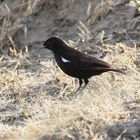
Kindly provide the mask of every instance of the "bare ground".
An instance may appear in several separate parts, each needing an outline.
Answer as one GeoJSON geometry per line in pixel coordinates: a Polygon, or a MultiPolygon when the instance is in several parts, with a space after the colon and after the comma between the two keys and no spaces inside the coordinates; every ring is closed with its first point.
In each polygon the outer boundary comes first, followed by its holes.
{"type": "Polygon", "coordinates": [[[3,140],[66,140],[140,140],[140,52],[139,48],[140,44],[140,24],[139,0],[112,0],[104,1],[64,0],[24,0],[21,2],[17,0],[12,1],[8,0],[3,0],[0,4],[0,54],[0,105],[0,139],[3,140]],[[127,75],[122,75],[110,72],[91,78],[88,87],[76,96],[72,93],[78,85],[78,81],[65,75],[57,66],[53,59],[53,55],[48,50],[40,49],[44,40],[53,35],[57,35],[65,40],[73,47],[77,48],[83,52],[103,59],[116,67],[120,67],[126,69],[127,75]]]}

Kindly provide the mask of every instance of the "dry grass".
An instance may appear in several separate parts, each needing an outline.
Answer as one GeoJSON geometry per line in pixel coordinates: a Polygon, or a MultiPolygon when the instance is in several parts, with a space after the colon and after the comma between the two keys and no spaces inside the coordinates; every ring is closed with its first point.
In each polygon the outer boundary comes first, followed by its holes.
{"type": "MultiPolygon", "coordinates": [[[[22,23],[26,19],[21,18],[15,20],[14,25],[15,29],[8,29],[11,31],[5,32],[5,24],[0,28],[4,33],[1,46],[9,47],[8,50],[9,54],[1,47],[1,53],[2,51],[0,62],[0,113],[0,140],[17,140],[21,139],[26,140],[58,140],[62,139],[75,140],[104,140],[115,139],[120,140],[124,136],[126,140],[129,137],[137,137],[137,132],[139,129],[140,125],[137,126],[133,132],[134,125],[133,120],[139,122],[140,108],[139,104],[140,98],[140,66],[139,68],[140,50],[136,47],[135,43],[131,48],[121,43],[113,45],[105,43],[102,36],[97,39],[103,46],[100,51],[103,55],[105,60],[116,67],[120,67],[126,69],[127,75],[123,75],[111,72],[100,75],[101,76],[92,77],[88,86],[77,96],[72,94],[78,85],[78,81],[65,75],[52,60],[37,58],[33,58],[26,46],[25,49],[20,51],[17,49],[12,37],[18,29],[22,23]],[[5,39],[8,37],[10,44],[10,48],[5,39]]],[[[81,22],[78,27],[79,31],[78,33],[79,40],[75,43],[78,44],[80,40],[87,42],[93,38],[89,28],[81,22]]],[[[23,15],[28,16],[31,14],[39,1],[28,1],[15,7],[20,7],[20,11],[26,11],[23,15]]],[[[4,17],[9,21],[5,21],[8,25],[12,15],[7,12],[12,10],[6,4],[5,6],[7,13],[4,17]]],[[[27,31],[25,27],[25,37],[27,31]]],[[[54,1],[49,4],[53,5],[54,1]]],[[[97,16],[101,14],[100,12],[97,16]]],[[[20,15],[16,16],[20,17],[20,15]]]]}
{"type": "MultiPolygon", "coordinates": [[[[86,139],[93,138],[100,134],[108,125],[114,125],[117,123],[124,123],[128,121],[137,115],[132,113],[135,111],[128,108],[130,107],[129,102],[134,102],[139,100],[139,90],[140,86],[139,84],[140,80],[139,76],[140,74],[137,69],[136,65],[134,63],[137,59],[139,51],[135,48],[130,49],[122,44],[117,44],[112,51],[105,59],[113,64],[118,67],[124,66],[127,70],[127,75],[123,75],[112,73],[107,73],[102,75],[98,77],[94,77],[90,79],[90,83],[84,91],[75,98],[74,96],[69,99],[71,93],[77,85],[74,80],[70,78],[65,75],[56,67],[52,61],[47,61],[41,60],[40,64],[42,65],[39,71],[33,72],[27,72],[32,66],[32,64],[28,65],[27,64],[28,68],[23,68],[25,63],[21,63],[22,69],[16,70],[14,66],[12,67],[1,68],[1,78],[0,82],[1,88],[1,116],[0,114],[1,122],[1,138],[4,139],[13,137],[13,139],[20,137],[24,139],[32,139],[44,137],[55,137],[54,139],[58,139],[57,137],[61,137],[60,139],[64,139],[67,138],[73,139],[77,136],[79,140],[83,137],[86,139]],[[121,47],[125,51],[122,53],[118,53],[121,47]],[[65,94],[65,96],[61,96],[65,94]]],[[[139,104],[135,104],[135,108],[139,107],[139,104]]],[[[17,58],[17,63],[19,60],[17,58]]],[[[106,48],[110,49],[109,47],[106,48]]]]}

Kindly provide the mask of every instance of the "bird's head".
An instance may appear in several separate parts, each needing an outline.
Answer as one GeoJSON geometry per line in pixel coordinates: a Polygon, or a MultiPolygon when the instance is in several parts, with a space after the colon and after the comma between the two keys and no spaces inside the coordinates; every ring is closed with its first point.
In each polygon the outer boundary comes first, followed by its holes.
{"type": "Polygon", "coordinates": [[[53,51],[58,50],[64,46],[65,46],[65,42],[61,39],[57,37],[51,37],[45,41],[43,45],[44,47],[48,49],[53,51]]]}

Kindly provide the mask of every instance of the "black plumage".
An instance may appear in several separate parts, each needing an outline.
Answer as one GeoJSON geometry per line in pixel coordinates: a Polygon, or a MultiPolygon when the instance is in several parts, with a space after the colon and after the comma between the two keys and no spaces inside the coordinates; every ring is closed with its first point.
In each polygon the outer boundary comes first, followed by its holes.
{"type": "Polygon", "coordinates": [[[92,76],[99,75],[104,72],[111,71],[119,72],[120,73],[125,74],[122,70],[113,68],[113,67],[106,62],[103,61],[89,55],[81,53],[81,52],[70,47],[61,39],[57,37],[51,37],[44,42],[43,46],[48,49],[52,51],[54,53],[55,59],[58,65],[62,70],[65,73],[70,76],[75,77],[79,79],[79,87],[78,89],[82,86],[83,80],[85,84],[84,87],[88,84],[89,80],[88,79],[92,76]]]}

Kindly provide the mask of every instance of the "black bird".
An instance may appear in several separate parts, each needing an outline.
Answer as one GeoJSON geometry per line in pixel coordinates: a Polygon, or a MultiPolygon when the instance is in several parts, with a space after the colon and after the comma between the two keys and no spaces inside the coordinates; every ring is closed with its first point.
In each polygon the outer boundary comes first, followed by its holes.
{"type": "Polygon", "coordinates": [[[58,65],[62,70],[65,73],[70,76],[75,77],[79,79],[79,87],[77,90],[81,88],[83,82],[84,80],[85,85],[82,87],[84,87],[88,84],[89,80],[88,80],[91,76],[98,75],[99,75],[104,72],[111,71],[119,72],[120,73],[125,74],[122,70],[113,68],[113,67],[106,62],[105,62],[94,57],[90,56],[86,54],[81,53],[81,52],[70,47],[61,39],[57,37],[51,37],[44,42],[43,46],[48,49],[52,51],[54,53],[55,59],[58,65]]]}

